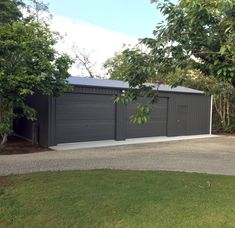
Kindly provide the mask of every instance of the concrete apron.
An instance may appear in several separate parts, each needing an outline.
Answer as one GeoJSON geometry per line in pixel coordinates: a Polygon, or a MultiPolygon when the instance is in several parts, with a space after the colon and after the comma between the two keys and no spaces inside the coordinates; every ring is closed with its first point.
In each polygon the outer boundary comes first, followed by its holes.
{"type": "Polygon", "coordinates": [[[151,143],[162,142],[166,142],[182,140],[198,139],[205,138],[217,137],[219,136],[208,134],[205,134],[201,135],[182,136],[170,137],[163,136],[159,137],[150,137],[138,138],[128,139],[121,141],[109,140],[97,141],[83,142],[71,143],[59,144],[56,146],[49,147],[52,149],[57,151],[68,150],[78,149],[91,148],[105,147],[116,146],[125,145],[138,144],[151,143]]]}

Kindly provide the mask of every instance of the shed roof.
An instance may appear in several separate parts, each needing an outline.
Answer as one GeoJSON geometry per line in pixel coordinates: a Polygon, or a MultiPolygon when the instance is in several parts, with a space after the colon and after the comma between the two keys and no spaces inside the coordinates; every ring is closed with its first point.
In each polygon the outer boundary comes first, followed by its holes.
{"type": "MultiPolygon", "coordinates": [[[[129,87],[129,83],[127,82],[117,80],[103,79],[97,79],[85,77],[76,77],[72,76],[68,78],[68,80],[69,84],[74,85],[86,86],[93,87],[115,88],[118,89],[128,89],[129,87]]],[[[172,89],[172,87],[168,85],[160,84],[158,91],[166,92],[183,93],[203,94],[205,92],[197,90],[185,87],[180,86],[174,87],[172,89]]],[[[157,89],[157,85],[151,84],[148,85],[154,85],[154,89],[158,90],[157,89]]]]}

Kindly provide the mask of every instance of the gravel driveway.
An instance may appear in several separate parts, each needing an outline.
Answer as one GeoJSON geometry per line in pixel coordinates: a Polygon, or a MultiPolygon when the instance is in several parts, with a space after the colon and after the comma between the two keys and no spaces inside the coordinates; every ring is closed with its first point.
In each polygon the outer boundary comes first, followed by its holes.
{"type": "Polygon", "coordinates": [[[26,173],[41,171],[58,170],[76,170],[99,169],[111,169],[134,170],[167,170],[178,171],[197,172],[215,174],[235,175],[235,137],[225,137],[221,137],[209,138],[178,141],[155,143],[109,147],[102,148],[84,149],[64,151],[53,151],[34,154],[14,155],[0,155],[0,175],[4,175],[26,173]]]}

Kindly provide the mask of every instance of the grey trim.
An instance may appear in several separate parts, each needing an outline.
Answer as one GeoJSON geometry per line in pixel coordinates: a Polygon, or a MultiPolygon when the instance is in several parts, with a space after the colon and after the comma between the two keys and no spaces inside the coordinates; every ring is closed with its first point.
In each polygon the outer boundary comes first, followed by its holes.
{"type": "MultiPolygon", "coordinates": [[[[127,89],[129,88],[129,84],[126,82],[115,80],[102,79],[98,79],[82,77],[69,77],[68,80],[69,84],[74,85],[82,86],[95,87],[99,87],[117,89],[127,89]]],[[[147,84],[145,85],[153,86],[153,89],[156,90],[164,92],[181,93],[188,93],[199,94],[203,94],[204,92],[197,90],[180,86],[173,88],[171,86],[167,85],[159,84],[161,85],[155,84],[147,84]]]]}
{"type": "Polygon", "coordinates": [[[211,95],[210,104],[210,134],[212,134],[212,128],[213,114],[213,95],[211,95]]]}

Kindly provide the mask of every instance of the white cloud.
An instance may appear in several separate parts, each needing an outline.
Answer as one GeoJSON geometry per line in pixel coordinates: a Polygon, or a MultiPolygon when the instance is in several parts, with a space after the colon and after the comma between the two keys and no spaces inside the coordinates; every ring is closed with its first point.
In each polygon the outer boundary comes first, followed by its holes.
{"type": "MultiPolygon", "coordinates": [[[[78,48],[83,49],[88,53],[91,53],[91,61],[96,63],[96,67],[95,71],[101,74],[105,73],[103,72],[102,66],[103,62],[108,58],[112,57],[115,52],[122,50],[123,44],[134,45],[138,43],[137,39],[133,38],[121,33],[108,30],[104,28],[78,20],[74,20],[65,17],[54,15],[53,20],[51,26],[54,31],[58,31],[64,38],[57,44],[56,48],[61,52],[67,53],[73,56],[72,46],[75,44],[78,48]]],[[[69,70],[72,75],[80,75],[83,73],[75,65],[69,70]]]]}

